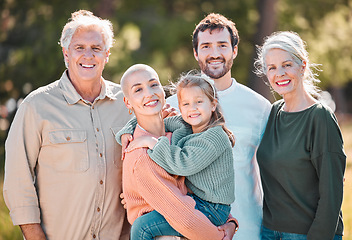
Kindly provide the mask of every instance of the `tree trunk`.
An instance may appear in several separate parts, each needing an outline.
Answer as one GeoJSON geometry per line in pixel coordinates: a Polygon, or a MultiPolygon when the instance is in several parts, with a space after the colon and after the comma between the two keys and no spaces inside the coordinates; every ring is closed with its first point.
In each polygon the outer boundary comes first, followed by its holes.
{"type": "MultiPolygon", "coordinates": [[[[255,34],[253,42],[255,47],[257,45],[262,45],[264,37],[269,35],[275,31],[277,22],[275,5],[276,5],[277,0],[258,0],[258,5],[259,15],[260,15],[257,29],[257,33],[255,34]]],[[[274,98],[271,92],[269,86],[265,85],[264,79],[258,78],[254,72],[254,60],[257,56],[255,49],[253,52],[252,63],[250,70],[248,82],[249,87],[262,95],[270,101],[273,102],[274,98]]]]}

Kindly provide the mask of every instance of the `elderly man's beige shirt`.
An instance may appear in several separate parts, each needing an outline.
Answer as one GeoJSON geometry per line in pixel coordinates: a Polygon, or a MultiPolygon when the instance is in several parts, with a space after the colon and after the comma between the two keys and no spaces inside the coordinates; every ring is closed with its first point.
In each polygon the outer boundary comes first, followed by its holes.
{"type": "Polygon", "coordinates": [[[92,103],[84,101],[72,85],[65,72],[60,79],[31,93],[22,103],[17,112],[5,144],[6,152],[4,191],[4,197],[14,224],[19,225],[40,222],[49,240],[118,239],[128,239],[129,227],[125,217],[125,212],[120,202],[122,168],[121,149],[114,139],[114,134],[131,118],[123,102],[123,94],[118,84],[103,80],[100,96],[92,103]]]}

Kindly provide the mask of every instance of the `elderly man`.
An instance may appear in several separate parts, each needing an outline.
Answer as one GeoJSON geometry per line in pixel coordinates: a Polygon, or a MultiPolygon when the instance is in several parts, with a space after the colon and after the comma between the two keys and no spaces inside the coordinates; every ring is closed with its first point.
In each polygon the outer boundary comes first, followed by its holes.
{"type": "Polygon", "coordinates": [[[131,118],[123,104],[123,96],[120,86],[102,78],[103,69],[108,61],[110,48],[113,42],[112,22],[96,17],[90,12],[82,10],[72,14],[72,17],[63,29],[60,41],[67,69],[58,80],[29,94],[20,106],[11,127],[6,143],[6,157],[4,191],[4,197],[14,224],[19,225],[26,239],[81,239],[129,239],[129,226],[125,219],[125,212],[119,200],[121,189],[121,149],[114,139],[114,135],[131,118]]]}

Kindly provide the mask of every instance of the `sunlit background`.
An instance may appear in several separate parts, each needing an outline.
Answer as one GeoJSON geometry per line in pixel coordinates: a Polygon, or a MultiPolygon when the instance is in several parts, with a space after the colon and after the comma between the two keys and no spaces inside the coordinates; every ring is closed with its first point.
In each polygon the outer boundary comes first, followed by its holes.
{"type": "MultiPolygon", "coordinates": [[[[7,132],[17,108],[23,99],[30,91],[59,79],[65,68],[61,50],[58,42],[64,25],[70,17],[71,12],[81,9],[86,9],[101,17],[113,21],[116,42],[111,50],[110,60],[103,73],[104,78],[118,83],[123,72],[131,65],[137,63],[147,63],[157,70],[163,84],[176,80],[181,73],[198,67],[193,56],[191,38],[194,27],[204,16],[211,12],[221,13],[235,22],[240,34],[239,53],[234,62],[232,74],[237,80],[265,96],[272,102],[280,97],[271,94],[263,79],[258,79],[253,73],[253,60],[255,56],[255,45],[261,44],[264,37],[278,30],[295,30],[307,43],[311,61],[320,64],[320,76],[323,100],[327,104],[335,111],[344,134],[347,156],[352,152],[352,138],[349,134],[352,130],[351,124],[352,101],[352,0],[215,0],[73,0],[0,0],[0,177],[3,178],[4,152],[4,144],[7,132]]],[[[0,239],[22,239],[17,227],[13,228],[1,196],[0,201],[0,239]]],[[[352,212],[346,211],[344,215],[347,222],[345,239],[352,239],[352,212]]],[[[350,186],[351,176],[346,175],[346,185],[350,186]]],[[[351,162],[347,169],[351,175],[351,162]]],[[[348,195],[345,199],[352,199],[348,195]]],[[[352,206],[347,209],[352,211],[352,206]]]]}

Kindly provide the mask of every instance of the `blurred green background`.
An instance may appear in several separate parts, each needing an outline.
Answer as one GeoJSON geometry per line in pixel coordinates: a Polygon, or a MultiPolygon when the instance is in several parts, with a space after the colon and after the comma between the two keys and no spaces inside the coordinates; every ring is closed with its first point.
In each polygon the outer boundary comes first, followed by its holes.
{"type": "MultiPolygon", "coordinates": [[[[240,36],[239,52],[233,66],[232,73],[236,80],[252,88],[273,102],[275,99],[262,79],[258,79],[253,73],[253,59],[255,55],[255,45],[261,44],[264,37],[278,30],[294,30],[307,42],[311,62],[322,64],[320,78],[325,100],[335,111],[343,130],[344,137],[350,139],[352,104],[352,0],[290,0],[133,0],[0,0],[0,178],[0,191],[2,186],[4,159],[4,144],[8,130],[19,103],[30,91],[59,79],[65,68],[61,50],[58,44],[62,28],[75,10],[86,9],[101,17],[113,21],[116,42],[111,50],[110,60],[103,73],[104,78],[118,83],[124,71],[134,63],[145,63],[151,65],[159,74],[162,83],[166,85],[168,81],[176,80],[180,73],[199,67],[193,56],[191,38],[194,27],[204,16],[211,12],[221,13],[235,22],[240,36]]],[[[0,239],[22,239],[18,229],[12,226],[6,206],[4,205],[1,190],[0,207],[0,239]]],[[[352,239],[351,233],[352,229],[351,212],[347,211],[344,218],[350,219],[346,229],[349,234],[343,239],[352,239]]],[[[346,176],[346,184],[351,188],[351,162],[347,169],[350,174],[346,176]]],[[[350,195],[345,199],[351,199],[350,195]]]]}

